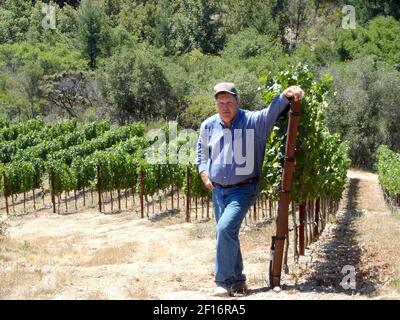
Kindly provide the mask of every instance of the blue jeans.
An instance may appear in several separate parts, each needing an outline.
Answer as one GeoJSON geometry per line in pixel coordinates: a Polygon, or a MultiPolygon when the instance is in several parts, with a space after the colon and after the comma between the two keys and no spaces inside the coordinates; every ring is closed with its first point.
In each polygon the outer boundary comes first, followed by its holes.
{"type": "Polygon", "coordinates": [[[220,285],[230,286],[236,283],[247,281],[243,272],[243,262],[240,248],[239,235],[240,226],[250,206],[254,204],[257,197],[259,187],[259,183],[252,183],[237,187],[227,188],[223,188],[217,185],[213,192],[213,205],[217,224],[216,245],[215,270],[215,282],[220,285]]]}

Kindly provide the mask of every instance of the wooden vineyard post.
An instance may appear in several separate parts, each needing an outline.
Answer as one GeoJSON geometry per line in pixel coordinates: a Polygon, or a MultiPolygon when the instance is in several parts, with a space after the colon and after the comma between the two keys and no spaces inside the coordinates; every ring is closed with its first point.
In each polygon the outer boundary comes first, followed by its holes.
{"type": "Polygon", "coordinates": [[[64,200],[66,209],[66,213],[68,213],[68,203],[67,192],[64,192],[64,200]]]}
{"type": "Polygon", "coordinates": [[[269,200],[268,204],[269,208],[269,218],[272,218],[272,200],[269,200]]]}
{"type": "Polygon", "coordinates": [[[314,235],[314,239],[317,239],[319,236],[319,223],[320,205],[320,198],[317,198],[316,202],[315,203],[315,218],[314,235]]]}
{"type": "Polygon", "coordinates": [[[309,204],[308,206],[308,201],[305,201],[304,221],[305,235],[305,247],[307,247],[309,243],[309,234],[308,230],[309,228],[308,217],[308,213],[307,215],[309,204]]]}
{"type": "Polygon", "coordinates": [[[320,221],[320,232],[321,234],[324,230],[324,212],[323,214],[324,199],[322,198],[320,198],[320,219],[319,217],[320,221]]]}
{"type": "Polygon", "coordinates": [[[36,210],[36,202],[35,193],[35,189],[32,190],[32,194],[33,202],[34,210],[36,210]]]}
{"type": "Polygon", "coordinates": [[[311,219],[310,214],[311,211],[312,213],[311,204],[311,200],[308,200],[306,206],[306,226],[307,224],[306,230],[307,234],[306,239],[306,246],[308,246],[313,242],[312,238],[313,232],[313,224],[314,218],[312,217],[311,219]]]}
{"type": "Polygon", "coordinates": [[[265,207],[264,204],[265,206],[264,198],[265,197],[261,196],[261,210],[262,218],[266,217],[265,216],[265,212],[264,209],[265,211],[265,207]]]}
{"type": "Polygon", "coordinates": [[[321,219],[321,232],[323,232],[325,228],[325,198],[322,198],[320,202],[321,219]]]}
{"type": "Polygon", "coordinates": [[[51,198],[53,209],[53,213],[56,213],[56,208],[55,193],[54,191],[55,187],[54,178],[52,174],[51,173],[49,179],[50,177],[51,194],[51,198]]]}
{"type": "Polygon", "coordinates": [[[163,197],[165,201],[165,210],[168,211],[168,200],[165,188],[163,188],[162,191],[163,197]]]}
{"type": "Polygon", "coordinates": [[[159,190],[157,190],[158,199],[159,205],[159,211],[162,212],[162,207],[161,196],[159,190]]]}
{"type": "Polygon", "coordinates": [[[121,190],[119,189],[117,190],[118,200],[118,209],[120,213],[121,210],[121,190]]]}
{"type": "Polygon", "coordinates": [[[204,197],[201,197],[201,209],[202,207],[201,217],[203,220],[204,216],[204,197]]]}
{"type": "Polygon", "coordinates": [[[129,192],[127,188],[126,187],[124,191],[125,201],[125,210],[129,209],[128,208],[128,192],[129,192]]]}
{"type": "Polygon", "coordinates": [[[175,186],[171,185],[171,209],[174,210],[174,187],[175,186]]]}
{"type": "Polygon", "coordinates": [[[314,200],[309,200],[309,204],[307,212],[308,216],[309,226],[309,237],[310,241],[309,244],[312,244],[314,241],[314,227],[313,229],[314,221],[314,200]]]}
{"type": "Polygon", "coordinates": [[[7,177],[5,172],[3,172],[4,191],[4,193],[6,209],[7,217],[9,214],[9,207],[8,203],[7,186],[7,177]]]}
{"type": "Polygon", "coordinates": [[[77,207],[77,198],[76,191],[74,188],[74,196],[75,208],[76,212],[78,210],[77,207]]]}
{"type": "Polygon", "coordinates": [[[304,226],[305,218],[305,203],[303,202],[299,207],[299,224],[300,222],[299,229],[299,253],[300,255],[304,255],[305,251],[305,230],[304,226]]]}
{"type": "Polygon", "coordinates": [[[111,209],[111,214],[113,211],[113,193],[111,189],[109,192],[110,193],[110,197],[111,209]]]}
{"type": "Polygon", "coordinates": [[[179,210],[180,206],[180,195],[179,191],[180,187],[178,184],[177,189],[177,207],[179,210]]]}
{"type": "Polygon", "coordinates": [[[293,227],[294,235],[293,239],[294,243],[294,254],[295,260],[298,256],[298,229],[296,219],[296,212],[295,207],[296,207],[294,202],[292,200],[292,213],[293,227]]]}
{"type": "Polygon", "coordinates": [[[141,213],[141,217],[143,220],[144,216],[144,173],[143,168],[140,172],[140,197],[141,213]]]}
{"type": "Polygon", "coordinates": [[[186,177],[186,222],[190,222],[190,168],[191,167],[187,166],[186,177]]]}
{"type": "Polygon", "coordinates": [[[197,196],[194,197],[195,207],[195,219],[197,222],[198,218],[198,209],[197,196]]]}
{"type": "Polygon", "coordinates": [[[101,181],[100,168],[98,164],[97,166],[97,185],[98,199],[98,203],[99,211],[101,214],[102,210],[102,206],[101,191],[101,181]]]}
{"type": "Polygon", "coordinates": [[[281,183],[280,197],[278,207],[278,215],[276,221],[276,235],[272,239],[271,253],[270,270],[270,283],[272,287],[280,286],[283,254],[285,242],[288,232],[288,213],[292,179],[295,163],[295,152],[298,128],[300,116],[301,106],[300,101],[293,101],[292,99],[290,108],[285,151],[285,159],[281,183]]]}
{"type": "Polygon", "coordinates": [[[208,220],[210,217],[209,211],[210,207],[210,200],[208,196],[207,199],[207,207],[206,216],[208,220]]]}

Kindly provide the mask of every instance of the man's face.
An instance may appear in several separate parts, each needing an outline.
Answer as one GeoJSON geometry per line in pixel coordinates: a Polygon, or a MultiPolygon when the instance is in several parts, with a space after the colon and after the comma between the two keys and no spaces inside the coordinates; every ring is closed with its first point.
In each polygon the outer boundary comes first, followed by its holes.
{"type": "Polygon", "coordinates": [[[216,105],[217,111],[222,119],[225,123],[231,123],[231,122],[235,117],[236,116],[239,103],[238,102],[232,94],[223,92],[219,93],[216,97],[216,105]]]}

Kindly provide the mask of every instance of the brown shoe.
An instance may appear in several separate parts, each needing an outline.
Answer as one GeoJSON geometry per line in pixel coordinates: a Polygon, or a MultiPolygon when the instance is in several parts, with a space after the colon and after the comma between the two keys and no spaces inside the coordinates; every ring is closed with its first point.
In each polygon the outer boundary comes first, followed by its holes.
{"type": "Polygon", "coordinates": [[[233,293],[237,293],[246,294],[248,292],[248,288],[246,282],[242,281],[243,282],[239,282],[235,283],[231,286],[231,290],[233,293]]]}

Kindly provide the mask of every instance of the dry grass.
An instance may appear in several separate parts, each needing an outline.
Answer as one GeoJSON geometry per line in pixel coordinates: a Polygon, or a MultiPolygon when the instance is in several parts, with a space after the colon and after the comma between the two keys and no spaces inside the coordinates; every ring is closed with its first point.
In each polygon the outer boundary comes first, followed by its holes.
{"type": "Polygon", "coordinates": [[[0,245],[0,261],[8,262],[17,260],[30,263],[32,265],[46,265],[69,266],[93,266],[115,264],[124,263],[128,262],[135,250],[136,245],[133,241],[112,246],[106,246],[99,248],[76,247],[72,244],[83,240],[82,236],[74,236],[72,240],[67,243],[65,239],[50,237],[42,237],[23,242],[10,238],[3,239],[0,245]]]}
{"type": "Polygon", "coordinates": [[[16,298],[20,299],[21,295],[25,299],[35,299],[52,298],[58,291],[63,289],[66,285],[70,284],[73,278],[73,272],[56,272],[56,268],[53,266],[47,266],[35,267],[23,265],[15,265],[17,266],[4,268],[0,272],[0,298],[6,297],[9,298],[16,298]]]}
{"type": "MultiPolygon", "coordinates": [[[[253,224],[247,225],[243,222],[239,237],[240,239],[242,255],[245,262],[245,271],[249,285],[254,288],[261,288],[266,286],[268,254],[268,245],[274,232],[275,224],[271,223],[260,223],[256,225],[253,224]]],[[[213,219],[209,221],[193,223],[191,228],[187,231],[190,239],[197,240],[214,240],[216,229],[215,221],[213,219]]],[[[205,277],[204,282],[207,283],[211,283],[214,276],[213,270],[214,256],[215,253],[213,249],[211,258],[207,265],[209,272],[205,277]]],[[[193,290],[193,287],[187,286],[186,290],[193,290]]],[[[184,285],[181,290],[185,289],[184,285]]]]}
{"type": "Polygon", "coordinates": [[[359,242],[364,252],[362,259],[362,264],[364,269],[371,270],[378,273],[378,277],[381,282],[386,285],[390,285],[400,293],[400,258],[398,246],[400,242],[400,223],[399,219],[392,215],[368,214],[361,217],[357,222],[357,228],[363,232],[358,235],[359,242]]]}
{"type": "Polygon", "coordinates": [[[156,214],[149,219],[152,223],[152,227],[161,228],[177,224],[180,224],[185,222],[185,217],[181,210],[175,210],[170,210],[161,212],[156,214]]]}
{"type": "Polygon", "coordinates": [[[150,293],[149,292],[148,286],[146,283],[142,283],[138,281],[135,283],[130,283],[129,287],[127,290],[127,294],[130,299],[151,299],[152,297],[150,293]]]}
{"type": "Polygon", "coordinates": [[[0,298],[1,298],[9,294],[11,290],[15,290],[15,288],[29,288],[29,286],[34,286],[41,282],[42,276],[41,272],[36,271],[32,270],[26,270],[25,267],[16,266],[13,268],[2,269],[0,272],[0,284],[1,282],[0,291],[0,298]]]}
{"type": "MultiPolygon", "coordinates": [[[[0,269],[0,298],[6,297],[11,298],[23,297],[24,299],[51,298],[76,281],[76,268],[94,267],[106,265],[119,265],[130,261],[137,245],[133,242],[129,242],[120,244],[110,247],[102,247],[96,250],[75,249],[72,245],[66,245],[60,246],[56,242],[56,249],[50,249],[45,247],[49,242],[43,238],[39,238],[37,242],[32,240],[31,242],[25,241],[23,242],[8,238],[3,241],[0,245],[0,265],[5,264],[0,269]]],[[[95,291],[88,294],[87,299],[107,299],[107,296],[98,291],[95,291]]]]}
{"type": "Polygon", "coordinates": [[[108,300],[108,298],[104,293],[97,291],[96,291],[89,293],[89,295],[85,298],[88,300],[108,300]]]}
{"type": "Polygon", "coordinates": [[[62,243],[52,237],[50,237],[45,239],[43,238],[21,241],[12,238],[8,238],[0,245],[0,261],[18,261],[28,263],[32,265],[54,265],[65,266],[76,265],[82,257],[82,255],[80,251],[74,248],[72,244],[62,243]]]}
{"type": "Polygon", "coordinates": [[[359,181],[358,186],[358,190],[355,201],[356,201],[358,210],[364,210],[378,212],[388,212],[388,208],[385,202],[382,191],[381,187],[379,185],[377,175],[366,171],[358,170],[354,170],[349,171],[348,176],[359,181]]]}
{"type": "Polygon", "coordinates": [[[362,268],[361,272],[365,272],[367,277],[369,276],[377,278],[382,285],[396,289],[400,294],[400,257],[398,247],[400,240],[400,215],[395,212],[391,213],[384,199],[381,188],[378,183],[376,175],[358,170],[351,173],[357,178],[360,174],[361,176],[355,200],[358,208],[363,214],[356,221],[356,225],[358,232],[356,237],[362,249],[362,253],[361,262],[362,268]]]}
{"type": "MultiPolygon", "coordinates": [[[[151,220],[138,220],[132,213],[104,216],[98,216],[90,211],[63,217],[50,215],[37,218],[26,216],[14,221],[9,237],[0,242],[0,298],[35,299],[59,298],[86,299],[155,299],[165,297],[179,297],[186,298],[192,295],[206,297],[213,289],[213,264],[215,252],[215,222],[213,218],[207,221],[185,223],[185,212],[152,216],[150,207],[151,220]]],[[[361,172],[352,172],[360,177],[359,192],[356,196],[357,208],[366,214],[360,216],[356,222],[359,233],[356,238],[363,250],[361,266],[367,271],[381,271],[389,287],[400,289],[400,264],[398,251],[400,219],[381,206],[380,190],[375,180],[375,176],[361,172]],[[370,194],[378,194],[377,198],[370,194]]],[[[240,239],[246,274],[251,288],[260,289],[266,286],[270,242],[275,228],[274,221],[254,225],[248,215],[248,226],[244,222],[240,234],[240,239]]],[[[265,297],[271,297],[271,293],[265,291],[265,297]]],[[[293,232],[290,239],[292,247],[293,232]]]]}
{"type": "Polygon", "coordinates": [[[20,241],[12,239],[7,237],[2,239],[0,243],[0,261],[13,261],[18,259],[16,258],[23,258],[24,262],[25,261],[32,256],[30,255],[37,253],[37,247],[32,245],[32,243],[28,241],[20,241]]]}
{"type": "Polygon", "coordinates": [[[262,250],[267,250],[268,246],[266,245],[271,242],[271,238],[274,234],[275,224],[263,224],[259,226],[255,226],[247,227],[243,228],[240,235],[241,248],[245,251],[257,250],[260,246],[264,249],[262,250]]]}
{"type": "Polygon", "coordinates": [[[215,237],[215,224],[214,220],[209,220],[211,221],[198,222],[194,222],[192,227],[188,230],[188,236],[192,239],[214,239],[215,237]]]}
{"type": "Polygon", "coordinates": [[[100,248],[94,251],[84,263],[85,266],[89,266],[110,265],[117,264],[126,263],[130,261],[133,255],[136,250],[136,245],[134,242],[130,242],[110,247],[100,248]]]}
{"type": "Polygon", "coordinates": [[[47,297],[52,296],[57,289],[64,286],[66,274],[62,273],[55,273],[55,266],[46,262],[54,262],[54,257],[45,252],[42,248],[35,243],[30,241],[20,241],[10,238],[5,238],[0,244],[0,265],[4,264],[0,269],[0,298],[5,297],[23,296],[24,298],[31,299],[47,297]]]}
{"type": "Polygon", "coordinates": [[[6,219],[5,219],[0,216],[0,242],[4,239],[7,234],[7,233],[9,226],[9,225],[6,219]]]}

